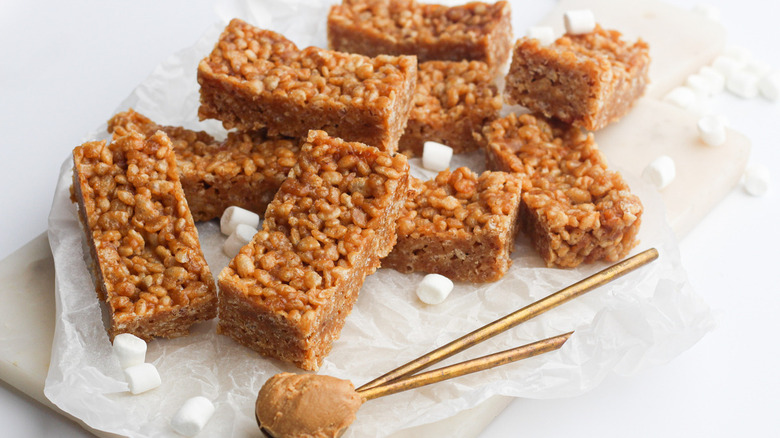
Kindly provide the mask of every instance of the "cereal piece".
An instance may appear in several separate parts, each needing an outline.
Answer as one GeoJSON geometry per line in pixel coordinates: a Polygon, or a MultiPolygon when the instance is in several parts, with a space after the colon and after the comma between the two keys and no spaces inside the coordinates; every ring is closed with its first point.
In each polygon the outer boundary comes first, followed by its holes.
{"type": "Polygon", "coordinates": [[[160,386],[161,384],[161,378],[158,371],[154,365],[150,363],[142,363],[124,369],[124,373],[130,392],[135,395],[151,390],[160,386]]]}
{"type": "Polygon", "coordinates": [[[200,433],[213,415],[215,408],[210,400],[201,396],[196,396],[186,400],[173,416],[170,423],[172,428],[176,433],[189,437],[193,437],[200,433]]]}
{"type": "Polygon", "coordinates": [[[220,220],[220,229],[223,234],[230,235],[234,233],[239,225],[246,225],[256,230],[260,223],[260,218],[258,214],[236,206],[230,206],[223,213],[220,220]]]}
{"type": "Polygon", "coordinates": [[[201,101],[199,119],[215,118],[221,121],[226,129],[236,128],[244,130],[267,128],[269,134],[302,137],[311,129],[323,129],[331,135],[368,144],[390,152],[396,152],[398,141],[404,130],[415,90],[417,62],[414,57],[380,55],[374,58],[311,47],[300,50],[290,41],[278,33],[253,27],[235,18],[227,26],[210,55],[200,62],[198,68],[201,101]]]}
{"type": "Polygon", "coordinates": [[[398,241],[389,256],[382,261],[382,266],[404,272],[419,271],[444,275],[454,280],[478,283],[496,281],[506,273],[511,263],[510,255],[517,230],[517,217],[522,185],[520,176],[504,172],[485,172],[478,176],[468,168],[462,167],[451,172],[447,170],[440,172],[434,179],[424,182],[413,180],[418,194],[407,201],[397,225],[398,241]]]}
{"type": "Polygon", "coordinates": [[[451,159],[454,151],[448,146],[432,141],[427,141],[424,146],[422,160],[423,167],[429,170],[436,171],[441,171],[449,168],[451,159]]]}
{"type": "Polygon", "coordinates": [[[758,86],[762,96],[771,101],[777,101],[780,96],[780,71],[776,71],[765,76],[759,81],[758,86]]]}
{"type": "Polygon", "coordinates": [[[756,97],[758,94],[758,78],[753,74],[743,70],[735,72],[728,77],[726,85],[726,89],[735,95],[742,98],[749,99],[756,97]]]}
{"type": "Polygon", "coordinates": [[[675,163],[672,158],[666,155],[663,155],[658,157],[648,164],[643,171],[642,176],[644,180],[660,190],[668,186],[674,179],[676,175],[676,168],[675,163]]]}
{"type": "Polygon", "coordinates": [[[134,335],[127,333],[122,333],[115,336],[112,343],[113,354],[118,358],[120,365],[123,369],[146,362],[145,357],[147,349],[147,343],[142,339],[134,335]]]}
{"type": "Polygon", "coordinates": [[[639,97],[643,95],[648,81],[649,51],[647,44],[642,39],[631,45],[622,40],[619,32],[603,30],[598,24],[593,32],[582,35],[565,35],[548,46],[542,46],[536,39],[522,38],[515,44],[511,66],[507,76],[505,93],[509,103],[522,105],[530,109],[589,130],[597,130],[622,117],[639,97]]]}
{"type": "Polygon", "coordinates": [[[319,131],[311,131],[295,166],[267,209],[261,229],[220,274],[220,318],[217,331],[262,354],[290,362],[303,369],[316,370],[330,350],[352,308],[364,279],[378,267],[380,258],[388,254],[395,241],[395,224],[407,197],[409,166],[403,153],[391,157],[388,153],[359,143],[348,143],[319,131]]]}
{"type": "Polygon", "coordinates": [[[454,286],[453,282],[447,277],[437,274],[427,274],[419,284],[416,290],[416,294],[421,301],[427,304],[432,305],[440,304],[445,300],[452,290],[454,286]]]}
{"type": "Polygon", "coordinates": [[[594,31],[596,26],[595,16],[591,10],[585,9],[581,10],[572,10],[564,12],[564,23],[567,34],[574,35],[581,35],[590,33],[594,31]]]}
{"type": "Polygon", "coordinates": [[[743,177],[743,185],[745,189],[750,195],[758,197],[763,196],[769,191],[771,177],[770,179],[769,169],[765,166],[760,164],[751,164],[746,167],[743,177]]]}
{"type": "Polygon", "coordinates": [[[726,126],[720,117],[709,115],[710,116],[705,116],[699,119],[697,126],[700,138],[705,144],[712,146],[719,146],[725,143],[726,139],[726,126]]]}
{"type": "Polygon", "coordinates": [[[485,123],[498,117],[502,104],[501,94],[497,90],[486,64],[478,61],[451,62],[447,61],[430,61],[418,64],[417,85],[414,100],[405,131],[399,142],[399,150],[410,156],[419,156],[422,152],[424,142],[430,140],[446,144],[453,148],[455,153],[462,153],[478,149],[480,144],[477,136],[485,123]]]}
{"type": "Polygon", "coordinates": [[[529,28],[526,34],[527,37],[537,39],[541,45],[547,45],[552,44],[555,40],[555,36],[553,28],[549,26],[534,26],[529,28]]]}
{"type": "Polygon", "coordinates": [[[223,253],[227,256],[231,258],[235,257],[239,252],[242,247],[249,243],[257,232],[257,229],[247,224],[239,224],[234,231],[225,241],[223,245],[223,253]]]}
{"type": "Polygon", "coordinates": [[[663,99],[664,101],[672,104],[680,108],[690,111],[694,110],[697,106],[698,100],[695,92],[691,88],[683,86],[677,86],[666,94],[663,99]]]}
{"type": "Polygon", "coordinates": [[[192,131],[180,127],[160,126],[132,109],[114,116],[108,123],[109,131],[116,136],[122,136],[133,130],[149,137],[159,130],[166,133],[171,140],[176,156],[177,165],[183,190],[195,221],[205,221],[220,217],[228,206],[236,206],[262,214],[294,164],[300,147],[299,140],[280,136],[270,136],[262,131],[250,132],[231,132],[223,142],[218,142],[205,132],[192,131]]]}
{"type": "Polygon", "coordinates": [[[328,16],[328,46],[335,50],[372,56],[381,54],[400,55],[416,55],[420,62],[439,60],[451,61],[472,60],[485,62],[494,76],[508,61],[512,42],[511,9],[507,0],[494,3],[472,2],[468,4],[450,7],[442,5],[419,3],[414,0],[343,0],[341,4],[332,6],[328,16]]]}
{"type": "Polygon", "coordinates": [[[107,143],[103,141],[89,142],[74,149],[73,192],[94,265],[94,275],[99,298],[107,303],[111,322],[108,330],[111,338],[120,333],[131,333],[145,340],[155,337],[174,337],[186,335],[193,323],[213,318],[216,314],[217,295],[214,281],[201,249],[196,229],[181,187],[172,145],[166,134],[159,132],[147,138],[135,131],[107,143]]]}
{"type": "Polygon", "coordinates": [[[593,140],[593,135],[584,133],[578,128],[530,114],[520,115],[511,114],[493,122],[484,129],[488,141],[487,156],[488,168],[522,173],[525,177],[520,213],[520,221],[524,230],[548,266],[571,267],[600,260],[616,261],[626,256],[636,244],[643,208],[639,199],[633,194],[619,173],[607,169],[606,161],[593,140]]]}

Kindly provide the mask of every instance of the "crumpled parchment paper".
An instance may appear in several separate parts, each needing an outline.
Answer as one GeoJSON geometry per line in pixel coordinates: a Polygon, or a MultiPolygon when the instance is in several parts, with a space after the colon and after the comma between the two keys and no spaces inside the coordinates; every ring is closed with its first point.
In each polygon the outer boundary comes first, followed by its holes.
{"type": "MultiPolygon", "coordinates": [[[[633,175],[624,175],[645,206],[639,246],[632,254],[651,247],[659,249],[660,259],[641,269],[517,327],[442,363],[446,365],[574,330],[574,335],[560,350],[498,368],[371,401],[364,405],[346,437],[383,437],[403,429],[451,417],[497,394],[540,399],[573,396],[589,391],[610,374],[628,374],[666,362],[695,344],[714,324],[709,308],[693,291],[681,266],[676,239],[666,222],[663,204],[658,193],[633,175]]],[[[50,367],[44,393],[57,406],[93,428],[131,437],[177,437],[169,425],[170,418],[187,398],[201,394],[214,402],[217,410],[201,436],[244,437],[259,435],[252,413],[256,394],[266,379],[281,371],[301,372],[294,367],[261,357],[224,336],[215,335],[215,321],[195,325],[190,336],[171,340],[160,339],[150,342],[147,358],[160,372],[163,386],[141,395],[130,395],[118,362],[113,356],[87,266],[75,206],[68,200],[72,164],[69,157],[63,164],[50,215],[49,237],[56,266],[56,326],[50,367]]],[[[414,290],[422,274],[404,275],[384,268],[368,278],[340,337],[318,373],[352,380],[358,386],[430,350],[577,281],[608,265],[596,264],[567,270],[546,268],[523,236],[517,237],[512,268],[505,278],[493,284],[477,285],[458,283],[445,303],[431,307],[417,300],[414,290]]],[[[175,124],[219,134],[219,123],[197,121],[198,89],[195,76],[197,62],[210,51],[224,23],[209,30],[198,43],[163,62],[116,110],[121,111],[131,107],[162,124],[175,124]]],[[[284,33],[302,47],[313,43],[324,47],[324,26],[327,3],[301,0],[284,2],[221,1],[217,9],[225,20],[237,14],[252,22],[284,33]]],[[[198,224],[201,243],[214,276],[229,262],[220,250],[224,240],[215,221],[198,224]]],[[[453,166],[468,165],[479,172],[485,166],[479,153],[456,158],[453,166]]],[[[90,137],[107,138],[103,125],[90,137]]],[[[415,175],[427,175],[417,165],[415,175]]]]}

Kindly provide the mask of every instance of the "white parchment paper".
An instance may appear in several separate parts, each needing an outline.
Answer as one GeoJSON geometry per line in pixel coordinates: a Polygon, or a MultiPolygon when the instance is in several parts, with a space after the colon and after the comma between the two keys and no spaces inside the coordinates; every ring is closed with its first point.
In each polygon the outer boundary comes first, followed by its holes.
{"type": "MultiPolygon", "coordinates": [[[[348,432],[347,437],[383,437],[406,428],[448,418],[497,394],[531,398],[552,398],[579,395],[597,386],[608,374],[627,374],[666,362],[697,342],[714,325],[708,306],[692,291],[680,262],[677,243],[666,222],[663,204],[657,192],[632,175],[624,175],[645,206],[639,246],[633,253],[656,246],[661,258],[636,272],[540,316],[445,362],[452,363],[575,330],[575,334],[560,350],[503,367],[367,402],[348,432]]],[[[244,437],[259,435],[252,413],[256,394],[266,379],[280,371],[301,372],[289,365],[263,358],[223,336],[215,335],[215,321],[197,324],[189,337],[151,341],[146,359],[159,369],[163,386],[137,396],[130,395],[118,362],[113,356],[82,249],[82,235],[74,206],[69,199],[72,162],[68,158],[63,164],[49,220],[49,237],[55,262],[57,317],[50,369],[44,393],[57,406],[96,429],[133,437],[176,437],[168,422],[185,399],[201,394],[214,402],[217,410],[201,436],[244,437]]],[[[318,373],[352,380],[358,386],[428,351],[606,267],[604,263],[567,270],[545,268],[523,235],[517,238],[511,271],[500,282],[484,285],[458,284],[445,303],[430,307],[417,300],[414,290],[422,274],[404,275],[384,268],[368,278],[338,341],[318,373]]],[[[198,89],[195,77],[197,62],[210,51],[224,24],[215,25],[198,43],[166,60],[117,108],[117,112],[131,107],[160,123],[180,125],[219,134],[220,124],[197,122],[198,89]]],[[[284,2],[222,1],[218,9],[224,20],[235,15],[284,33],[302,47],[311,44],[325,46],[324,21],[328,3],[299,0],[284,2]]],[[[202,247],[215,277],[229,260],[220,252],[224,240],[215,221],[198,224],[202,247]]],[[[478,171],[485,166],[480,153],[456,158],[454,166],[466,164],[478,171]]],[[[91,134],[91,138],[106,138],[104,125],[91,134]]],[[[426,174],[416,166],[416,175],[426,174]]]]}

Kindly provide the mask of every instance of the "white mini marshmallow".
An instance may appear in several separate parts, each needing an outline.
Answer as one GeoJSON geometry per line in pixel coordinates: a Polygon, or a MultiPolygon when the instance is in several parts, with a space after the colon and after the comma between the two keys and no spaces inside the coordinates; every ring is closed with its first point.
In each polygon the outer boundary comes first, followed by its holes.
{"type": "Polygon", "coordinates": [[[693,7],[692,11],[714,21],[720,21],[721,14],[719,8],[713,5],[709,4],[698,4],[693,7]]]}
{"type": "Polygon", "coordinates": [[[758,94],[758,78],[753,74],[743,70],[735,72],[727,79],[726,89],[735,95],[747,99],[755,98],[758,94]]]}
{"type": "Polygon", "coordinates": [[[257,232],[257,229],[251,226],[244,224],[238,224],[234,231],[225,241],[223,245],[223,253],[227,256],[231,258],[235,257],[239,252],[242,247],[249,243],[257,232]]]}
{"type": "Polygon", "coordinates": [[[732,44],[728,44],[723,48],[722,55],[730,58],[734,59],[744,66],[752,60],[752,55],[748,49],[741,46],[736,45],[732,44]]]}
{"type": "Polygon", "coordinates": [[[423,148],[422,161],[423,167],[429,170],[436,171],[442,171],[449,168],[451,159],[453,154],[453,149],[450,147],[434,141],[426,141],[423,148]]]}
{"type": "Polygon", "coordinates": [[[442,303],[447,297],[452,290],[454,286],[453,282],[448,278],[442,275],[436,274],[427,274],[419,284],[416,291],[418,298],[423,302],[427,304],[433,305],[442,303]]]}
{"type": "Polygon", "coordinates": [[[533,27],[530,27],[527,32],[527,37],[539,40],[540,45],[546,45],[552,44],[555,40],[555,36],[553,28],[548,26],[537,26],[533,27]]]}
{"type": "Polygon", "coordinates": [[[733,58],[724,55],[720,55],[711,63],[712,67],[721,73],[728,80],[734,73],[743,69],[745,64],[733,58]]]}
{"type": "Polygon", "coordinates": [[[173,430],[179,434],[189,437],[193,437],[201,432],[212,416],[215,410],[214,406],[210,400],[201,396],[196,396],[185,401],[172,418],[170,423],[173,430]]]}
{"type": "Polygon", "coordinates": [[[674,88],[664,96],[663,100],[685,110],[694,110],[697,106],[697,98],[696,94],[692,89],[682,86],[674,88]]]}
{"type": "Polygon", "coordinates": [[[687,77],[685,85],[687,87],[694,91],[699,98],[709,97],[715,94],[714,86],[710,80],[699,74],[692,74],[687,77]]]}
{"type": "Polygon", "coordinates": [[[226,235],[231,235],[239,224],[245,224],[257,229],[260,222],[260,218],[258,214],[236,206],[229,206],[223,213],[220,220],[220,224],[221,232],[226,235]]]}
{"type": "Polygon", "coordinates": [[[573,35],[585,34],[594,31],[596,24],[595,17],[592,11],[587,9],[580,10],[569,10],[564,13],[564,22],[567,33],[573,35]]]}
{"type": "Polygon", "coordinates": [[[712,115],[708,115],[699,119],[697,126],[700,138],[705,144],[712,146],[719,146],[725,143],[726,139],[726,127],[720,117],[712,115]]]}
{"type": "Polygon", "coordinates": [[[759,60],[752,59],[747,62],[744,68],[744,70],[757,76],[759,79],[764,77],[772,71],[772,67],[767,63],[759,60]]]}
{"type": "Polygon", "coordinates": [[[713,94],[717,94],[723,92],[725,88],[725,84],[726,80],[725,76],[719,71],[712,67],[708,66],[703,66],[699,71],[698,75],[706,79],[710,82],[710,87],[713,94]]]}
{"type": "Polygon", "coordinates": [[[114,355],[118,358],[120,365],[123,369],[144,363],[147,350],[147,343],[142,339],[134,335],[127,333],[115,335],[112,346],[114,355]]]}
{"type": "Polygon", "coordinates": [[[762,96],[771,101],[777,101],[780,96],[780,71],[775,71],[767,75],[766,75],[759,81],[758,86],[762,96]]]}
{"type": "Polygon", "coordinates": [[[769,170],[766,166],[758,164],[752,164],[747,166],[743,175],[743,185],[745,189],[750,195],[758,197],[764,195],[769,191],[770,183],[770,177],[769,170]]]}
{"type": "Polygon", "coordinates": [[[662,155],[657,158],[648,165],[644,170],[641,177],[647,182],[653,185],[660,190],[669,185],[674,179],[676,175],[676,168],[675,163],[672,158],[666,155],[662,155]]]}
{"type": "Polygon", "coordinates": [[[135,395],[154,389],[161,385],[161,378],[155,366],[150,363],[143,363],[129,367],[124,370],[125,377],[128,384],[130,392],[135,395]]]}

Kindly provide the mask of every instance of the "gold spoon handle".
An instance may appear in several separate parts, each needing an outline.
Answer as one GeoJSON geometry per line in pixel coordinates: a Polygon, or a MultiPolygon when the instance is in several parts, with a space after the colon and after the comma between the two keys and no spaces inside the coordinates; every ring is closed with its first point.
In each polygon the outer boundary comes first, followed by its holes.
{"type": "Polygon", "coordinates": [[[357,391],[364,399],[368,400],[416,388],[449,379],[484,370],[520,360],[558,349],[567,341],[573,332],[549,338],[529,344],[448,366],[414,375],[405,377],[383,385],[357,391]]]}
{"type": "Polygon", "coordinates": [[[651,248],[623,261],[613,265],[576,283],[482,327],[387,373],[360,387],[357,391],[362,391],[382,385],[404,376],[409,375],[447,358],[476,344],[514,327],[536,316],[571,300],[626,274],[658,258],[658,252],[655,248],[651,248]]]}

